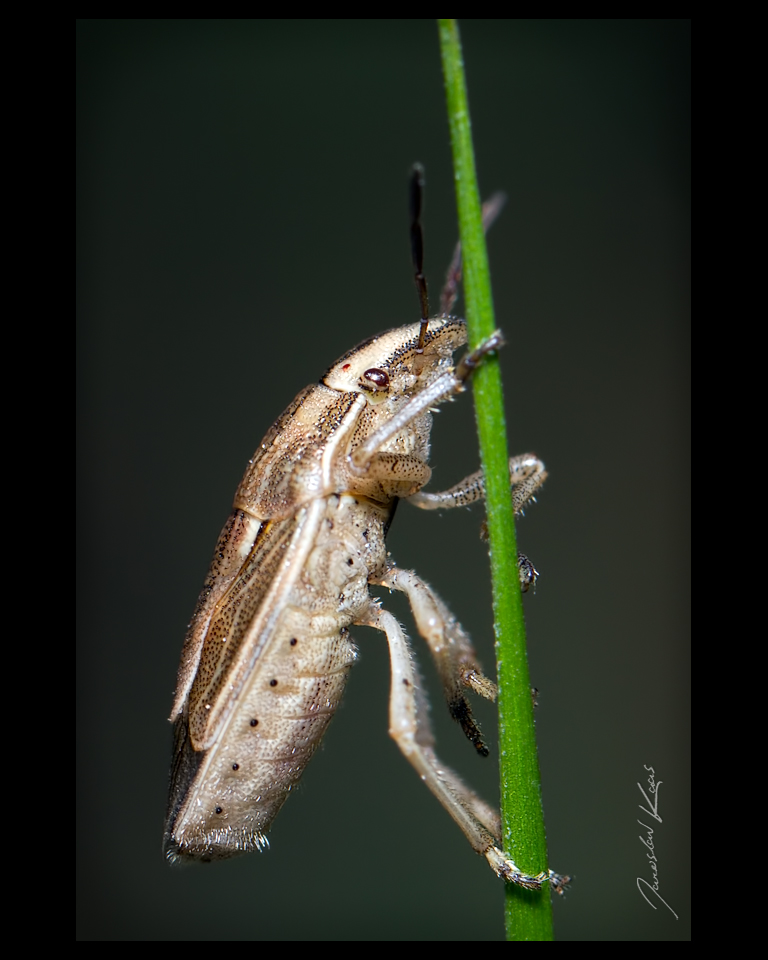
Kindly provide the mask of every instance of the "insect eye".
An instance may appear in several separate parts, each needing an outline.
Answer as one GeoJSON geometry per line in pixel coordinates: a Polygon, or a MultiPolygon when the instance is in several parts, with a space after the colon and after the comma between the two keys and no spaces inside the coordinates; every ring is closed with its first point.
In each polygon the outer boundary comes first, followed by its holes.
{"type": "Polygon", "coordinates": [[[390,381],[388,374],[385,371],[378,368],[370,368],[364,372],[362,376],[363,386],[376,391],[381,391],[385,390],[389,387],[390,381]]]}

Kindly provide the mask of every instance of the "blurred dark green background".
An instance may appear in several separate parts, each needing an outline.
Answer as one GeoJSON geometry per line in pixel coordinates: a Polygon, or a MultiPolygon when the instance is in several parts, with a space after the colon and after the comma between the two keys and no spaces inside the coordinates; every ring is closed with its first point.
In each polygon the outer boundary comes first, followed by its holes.
{"type": "MultiPolygon", "coordinates": [[[[426,165],[426,265],[435,302],[458,231],[434,20],[81,20],[78,24],[80,519],[79,582],[79,938],[85,940],[502,940],[502,888],[387,738],[388,661],[383,636],[355,630],[362,656],[326,742],[274,825],[269,853],[198,869],[170,870],[160,848],[170,747],[169,708],[183,634],[237,482],[266,429],[299,390],[365,336],[419,317],[409,261],[406,186],[412,161],[426,165]]],[[[507,190],[510,202],[489,237],[497,318],[509,340],[503,360],[511,448],[541,454],[552,476],[519,528],[520,543],[542,572],[537,594],[526,599],[532,680],[541,691],[537,722],[551,863],[577,879],[554,913],[560,940],[681,940],[689,938],[689,637],[688,632],[689,20],[461,20],[481,190],[507,190]],[[664,782],[655,837],[662,894],[681,919],[642,900],[635,879],[650,878],[637,820],[644,763],[664,782]]],[[[478,533],[483,510],[429,515],[402,505],[388,543],[395,558],[434,584],[471,632],[486,665],[493,662],[487,557],[478,533]]],[[[434,431],[434,485],[445,488],[478,465],[470,399],[443,408],[434,431]]],[[[440,753],[488,797],[495,796],[496,762],[478,760],[434,693],[433,710],[440,753]]],[[[415,644],[432,690],[435,677],[418,638],[415,644]]],[[[479,706],[487,733],[493,731],[493,709],[479,706]]],[[[386,602],[412,628],[404,603],[386,602]]]]}

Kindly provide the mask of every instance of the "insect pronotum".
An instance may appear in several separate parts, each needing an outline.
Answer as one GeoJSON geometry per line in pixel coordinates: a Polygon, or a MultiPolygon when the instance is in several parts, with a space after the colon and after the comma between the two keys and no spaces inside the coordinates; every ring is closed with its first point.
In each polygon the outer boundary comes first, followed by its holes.
{"type": "MultiPolygon", "coordinates": [[[[267,847],[266,832],[318,745],[338,705],[356,653],[348,628],[360,624],[382,630],[389,644],[392,676],[389,733],[423,780],[500,878],[536,890],[547,880],[559,892],[567,881],[549,871],[527,876],[501,849],[499,815],[435,757],[427,712],[419,707],[410,643],[398,621],[368,591],[372,586],[401,591],[408,597],[416,626],[437,665],[450,712],[480,754],[488,753],[466,697],[468,690],[493,701],[496,685],[482,673],[470,639],[440,597],[414,572],[399,569],[386,553],[385,537],[400,499],[427,510],[467,505],[485,496],[481,471],[442,493],[426,493],[432,409],[462,391],[474,367],[504,342],[498,331],[454,366],[453,353],[467,342],[466,321],[450,316],[460,272],[458,249],[448,274],[440,316],[429,318],[427,289],[422,270],[421,169],[415,167],[411,182],[412,251],[422,320],[367,339],[336,361],[317,382],[302,390],[261,441],[236,492],[233,508],[221,534],[185,640],[172,712],[175,740],[165,837],[165,854],[171,862],[216,860],[267,847]]],[[[511,496],[517,513],[529,502],[546,476],[543,463],[533,454],[510,459],[511,496]]],[[[523,590],[536,579],[535,567],[523,556],[517,563],[523,590]]],[[[493,219],[502,201],[494,197],[485,213],[493,219]]]]}

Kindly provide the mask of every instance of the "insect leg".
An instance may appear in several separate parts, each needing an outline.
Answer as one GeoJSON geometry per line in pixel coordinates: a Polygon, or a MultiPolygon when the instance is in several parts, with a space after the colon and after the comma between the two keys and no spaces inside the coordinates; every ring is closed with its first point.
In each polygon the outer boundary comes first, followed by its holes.
{"type": "Polygon", "coordinates": [[[407,639],[402,628],[392,614],[372,604],[367,616],[359,621],[385,632],[389,644],[392,673],[389,733],[425,783],[462,830],[474,849],[485,857],[498,876],[528,889],[537,890],[549,879],[558,891],[565,881],[548,872],[542,872],[534,876],[525,874],[500,849],[498,815],[437,758],[432,746],[433,738],[424,710],[418,708],[417,679],[407,639]]]}
{"type": "Polygon", "coordinates": [[[521,592],[526,593],[532,585],[535,593],[535,588],[539,573],[531,560],[524,554],[518,553],[517,563],[518,567],[518,575],[521,586],[521,592]]]}
{"type": "MultiPolygon", "coordinates": [[[[444,509],[468,505],[485,498],[484,471],[480,470],[468,476],[452,487],[445,491],[434,493],[420,491],[407,498],[409,503],[425,510],[444,509]]],[[[547,477],[544,463],[532,453],[510,458],[509,463],[511,492],[515,514],[521,514],[525,506],[534,499],[534,495],[547,477]]]]}
{"type": "Polygon", "coordinates": [[[364,470],[358,475],[351,464],[346,466],[346,486],[358,494],[380,500],[383,493],[385,501],[394,497],[406,498],[430,480],[431,470],[424,461],[413,455],[383,452],[372,454],[364,470]]]}
{"type": "MultiPolygon", "coordinates": [[[[441,492],[435,493],[419,491],[407,498],[408,502],[424,510],[444,509],[468,505],[484,498],[485,494],[483,471],[481,470],[470,475],[449,489],[441,492]]],[[[543,462],[533,454],[523,454],[509,459],[510,482],[514,511],[516,515],[523,514],[525,505],[535,500],[535,493],[545,480],[547,475],[543,462]]],[[[518,572],[522,591],[527,592],[530,587],[535,585],[538,574],[534,565],[525,554],[518,554],[518,572]]]]}
{"type": "Polygon", "coordinates": [[[461,726],[466,736],[483,757],[488,753],[464,692],[469,689],[488,700],[496,700],[497,686],[483,674],[471,641],[455,617],[434,590],[412,571],[400,570],[392,565],[378,583],[392,590],[403,592],[408,598],[418,631],[426,641],[438,669],[450,713],[461,726]]]}
{"type": "Polygon", "coordinates": [[[447,372],[433,381],[400,408],[384,425],[368,436],[364,443],[355,449],[350,459],[350,466],[353,473],[361,476],[365,474],[372,459],[389,441],[420,416],[465,389],[466,382],[477,367],[487,355],[498,350],[505,343],[501,330],[496,330],[474,350],[464,355],[454,371],[447,372]]]}

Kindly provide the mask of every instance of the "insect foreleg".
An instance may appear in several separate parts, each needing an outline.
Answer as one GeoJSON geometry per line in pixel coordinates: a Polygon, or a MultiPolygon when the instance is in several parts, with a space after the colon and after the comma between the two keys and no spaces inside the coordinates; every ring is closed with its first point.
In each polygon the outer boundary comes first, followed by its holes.
{"type": "Polygon", "coordinates": [[[497,330],[484,341],[474,350],[464,355],[454,371],[445,372],[422,390],[407,403],[383,426],[370,435],[363,444],[354,451],[351,458],[352,471],[363,476],[374,456],[384,445],[420,416],[458,393],[463,392],[467,380],[485,356],[497,350],[505,344],[501,331],[497,330]]]}
{"type": "Polygon", "coordinates": [[[506,344],[502,331],[497,329],[485,340],[480,343],[474,350],[470,351],[463,356],[456,368],[456,377],[463,382],[466,381],[482,360],[489,354],[496,351],[506,344]]]}
{"type": "Polygon", "coordinates": [[[463,783],[460,777],[440,762],[430,744],[432,737],[425,711],[418,708],[417,679],[407,639],[402,628],[392,614],[372,604],[367,616],[359,621],[385,632],[389,644],[392,674],[389,733],[421,778],[462,830],[474,849],[484,855],[496,874],[508,881],[529,889],[537,890],[549,878],[558,891],[565,881],[546,871],[533,876],[523,873],[500,849],[498,814],[463,783]]]}
{"type": "Polygon", "coordinates": [[[381,427],[369,436],[365,442],[353,452],[351,462],[353,471],[362,475],[366,473],[370,463],[383,446],[417,418],[464,389],[464,382],[453,372],[446,372],[407,403],[381,427]]]}

